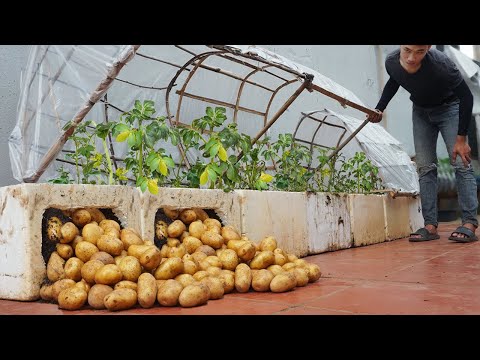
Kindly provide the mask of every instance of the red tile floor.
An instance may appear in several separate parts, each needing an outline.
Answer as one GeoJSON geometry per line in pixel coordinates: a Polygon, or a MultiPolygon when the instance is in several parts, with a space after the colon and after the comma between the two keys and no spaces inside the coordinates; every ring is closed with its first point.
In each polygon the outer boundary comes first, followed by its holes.
{"type": "Polygon", "coordinates": [[[447,239],[459,222],[440,223],[439,230],[441,239],[422,243],[410,243],[407,238],[384,243],[309,256],[305,260],[318,264],[322,271],[322,277],[316,282],[286,293],[260,293],[256,292],[227,294],[221,300],[210,300],[206,305],[193,308],[170,308],[155,306],[149,309],[136,308],[119,312],[89,309],[74,311],[63,311],[54,304],[0,300],[0,315],[145,315],[149,314],[162,315],[208,315],[212,314],[225,315],[341,315],[382,314],[402,315],[407,314],[416,315],[420,314],[439,315],[449,314],[456,315],[480,314],[480,241],[466,244],[452,242],[447,239]]]}

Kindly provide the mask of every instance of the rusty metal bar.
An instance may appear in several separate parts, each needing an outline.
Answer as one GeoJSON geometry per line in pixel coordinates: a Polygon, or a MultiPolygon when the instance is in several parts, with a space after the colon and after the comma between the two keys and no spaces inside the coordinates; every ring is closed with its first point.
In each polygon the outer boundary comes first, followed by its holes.
{"type": "Polygon", "coordinates": [[[106,92],[113,81],[125,64],[132,59],[140,45],[131,45],[131,49],[129,51],[125,51],[118,60],[114,62],[113,66],[109,70],[105,79],[99,83],[96,89],[94,89],[89,98],[75,115],[72,121],[72,124],[49,149],[40,162],[40,164],[34,174],[28,177],[24,178],[24,182],[36,182],[41,176],[60,151],[67,140],[73,133],[75,129],[101,97],[106,92]]]}

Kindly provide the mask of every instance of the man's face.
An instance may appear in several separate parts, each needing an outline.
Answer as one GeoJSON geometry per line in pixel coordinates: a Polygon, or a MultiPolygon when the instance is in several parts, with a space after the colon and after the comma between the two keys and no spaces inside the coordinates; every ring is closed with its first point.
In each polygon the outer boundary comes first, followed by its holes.
{"type": "Polygon", "coordinates": [[[420,66],[421,62],[427,53],[431,46],[432,45],[400,45],[400,58],[402,66],[408,71],[416,71],[420,66]]]}

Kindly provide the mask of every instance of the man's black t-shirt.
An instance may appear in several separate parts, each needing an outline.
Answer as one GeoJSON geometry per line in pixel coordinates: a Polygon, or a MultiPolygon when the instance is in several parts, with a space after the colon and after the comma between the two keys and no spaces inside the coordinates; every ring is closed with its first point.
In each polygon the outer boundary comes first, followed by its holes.
{"type": "Polygon", "coordinates": [[[375,108],[383,112],[389,102],[401,86],[410,93],[410,100],[416,105],[423,107],[434,107],[460,99],[459,135],[466,135],[473,105],[473,97],[456,65],[447,55],[435,49],[430,49],[426,54],[418,71],[412,74],[408,73],[400,64],[400,49],[397,49],[388,55],[385,61],[386,72],[391,76],[384,88],[381,98],[375,108]]]}

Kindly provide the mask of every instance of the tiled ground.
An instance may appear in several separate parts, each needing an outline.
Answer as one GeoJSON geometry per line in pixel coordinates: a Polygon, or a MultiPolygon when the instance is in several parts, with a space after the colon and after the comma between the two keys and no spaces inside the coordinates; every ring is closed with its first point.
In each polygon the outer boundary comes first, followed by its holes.
{"type": "Polygon", "coordinates": [[[223,299],[209,301],[206,305],[193,308],[165,308],[157,305],[150,309],[137,308],[116,313],[88,309],[77,311],[65,311],[58,309],[57,305],[38,302],[24,302],[0,300],[0,314],[59,315],[80,315],[84,314],[95,315],[107,314],[124,315],[144,315],[148,314],[165,315],[205,315],[209,314],[228,315],[314,315],[383,314],[401,315],[406,314],[454,314],[458,315],[473,314],[480,314],[480,242],[465,244],[451,242],[447,238],[458,223],[441,223],[439,229],[441,239],[423,243],[410,243],[406,238],[385,243],[309,256],[306,260],[318,264],[322,271],[322,278],[315,283],[282,294],[249,292],[245,294],[233,293],[225,295],[223,299]]]}

